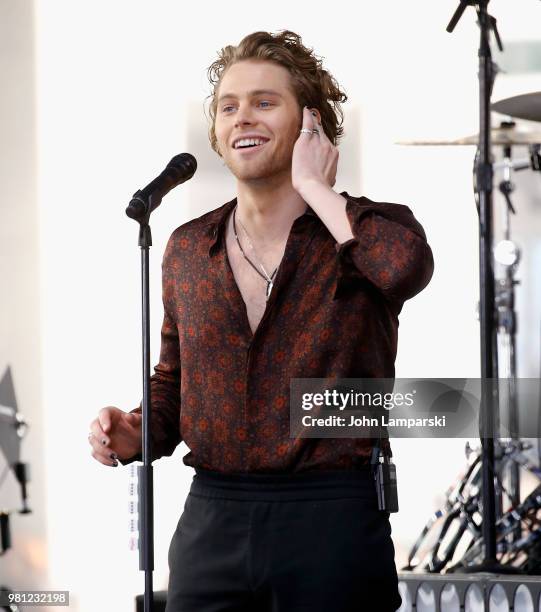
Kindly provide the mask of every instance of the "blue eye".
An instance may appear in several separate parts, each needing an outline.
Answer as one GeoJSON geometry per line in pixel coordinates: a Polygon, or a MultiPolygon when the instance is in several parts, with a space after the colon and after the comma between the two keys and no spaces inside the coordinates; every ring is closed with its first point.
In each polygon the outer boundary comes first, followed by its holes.
{"type": "MultiPolygon", "coordinates": [[[[229,112],[229,109],[233,109],[235,107],[231,105],[227,105],[222,108],[222,112],[226,113],[229,112]]],[[[273,105],[272,104],[272,103],[268,101],[261,101],[260,100],[259,105],[268,105],[263,108],[267,108],[273,105]]]]}

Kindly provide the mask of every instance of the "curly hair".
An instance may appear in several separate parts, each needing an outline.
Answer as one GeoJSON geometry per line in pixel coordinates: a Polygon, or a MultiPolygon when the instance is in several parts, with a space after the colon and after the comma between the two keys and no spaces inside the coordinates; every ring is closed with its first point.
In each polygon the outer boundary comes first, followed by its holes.
{"type": "Polygon", "coordinates": [[[221,80],[226,71],[232,64],[244,60],[263,60],[273,62],[286,68],[291,76],[291,88],[301,109],[306,106],[320,110],[322,126],[329,140],[335,145],[343,134],[343,112],[340,104],[347,100],[347,95],[342,91],[333,76],[322,67],[322,58],[316,56],[311,49],[304,46],[300,35],[288,30],[282,30],[275,34],[263,31],[255,32],[244,37],[237,47],[229,45],[221,49],[216,60],[208,67],[207,75],[213,91],[207,98],[211,98],[209,109],[210,119],[209,138],[212,149],[221,156],[217,146],[217,140],[215,132],[215,122],[217,110],[217,94],[221,80]]]}

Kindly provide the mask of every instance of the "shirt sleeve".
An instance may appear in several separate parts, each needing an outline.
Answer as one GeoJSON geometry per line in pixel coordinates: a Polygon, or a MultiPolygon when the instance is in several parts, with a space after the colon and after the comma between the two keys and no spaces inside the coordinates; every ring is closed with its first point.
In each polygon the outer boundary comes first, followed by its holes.
{"type": "Polygon", "coordinates": [[[352,266],[388,299],[402,302],[413,297],[428,285],[433,273],[434,267],[433,255],[422,227],[408,207],[400,204],[372,202],[366,198],[356,198],[347,195],[346,212],[354,237],[335,246],[340,263],[340,279],[348,276],[348,269],[352,266]]]}
{"type": "MultiPolygon", "coordinates": [[[[170,456],[181,441],[180,426],[180,389],[181,371],[179,337],[175,318],[171,315],[170,310],[172,305],[171,294],[173,293],[170,280],[171,270],[169,262],[173,241],[170,240],[165,252],[162,269],[164,316],[161,331],[161,343],[159,363],[154,367],[154,373],[150,378],[151,400],[151,430],[152,462],[164,456],[170,456]]],[[[135,461],[142,461],[142,452],[125,460],[120,459],[122,464],[126,465],[135,461]]],[[[141,403],[132,413],[142,414],[141,403]]]]}

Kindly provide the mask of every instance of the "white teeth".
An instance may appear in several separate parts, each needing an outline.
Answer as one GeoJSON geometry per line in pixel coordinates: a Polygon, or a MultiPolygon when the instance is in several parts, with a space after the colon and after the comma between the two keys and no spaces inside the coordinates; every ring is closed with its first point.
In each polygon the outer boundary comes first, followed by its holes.
{"type": "Polygon", "coordinates": [[[245,139],[241,139],[234,143],[234,148],[237,148],[245,146],[254,145],[258,145],[263,144],[267,141],[266,140],[255,138],[249,138],[245,139]]]}

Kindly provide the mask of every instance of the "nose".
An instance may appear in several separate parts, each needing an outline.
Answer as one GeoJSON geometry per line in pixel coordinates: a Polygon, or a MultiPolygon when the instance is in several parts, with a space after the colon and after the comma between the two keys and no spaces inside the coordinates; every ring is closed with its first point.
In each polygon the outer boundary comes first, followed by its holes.
{"type": "Polygon", "coordinates": [[[238,109],[235,119],[235,125],[237,126],[251,124],[253,123],[253,110],[250,104],[244,104],[240,103],[238,109]]]}

